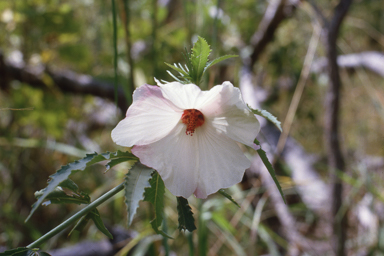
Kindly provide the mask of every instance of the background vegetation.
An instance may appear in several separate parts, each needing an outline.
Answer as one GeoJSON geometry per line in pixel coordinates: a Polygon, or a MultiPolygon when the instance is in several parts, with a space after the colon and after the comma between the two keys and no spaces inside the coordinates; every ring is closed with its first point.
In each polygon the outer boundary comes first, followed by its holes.
{"type": "MultiPolygon", "coordinates": [[[[204,78],[203,86],[207,88],[228,80],[239,86],[245,83],[246,75],[251,75],[253,87],[261,94],[251,96],[284,123],[289,113],[295,113],[288,144],[285,151],[297,152],[293,161],[297,164],[310,162],[310,170],[325,187],[319,194],[328,195],[333,180],[327,159],[330,152],[326,145],[324,128],[326,96],[330,80],[326,70],[326,26],[319,12],[330,21],[340,1],[317,1],[317,7],[306,1],[265,1],[243,0],[234,1],[168,0],[116,0],[117,40],[115,48],[112,1],[80,0],[18,0],[0,2],[0,164],[0,247],[11,248],[27,245],[60,223],[79,208],[75,205],[52,205],[40,208],[28,223],[23,223],[34,202],[34,192],[45,187],[48,176],[62,165],[82,157],[88,152],[115,151],[120,148],[111,141],[110,132],[123,116],[130,101],[133,88],[145,83],[154,84],[153,78],[172,80],[164,63],[184,62],[182,52],[200,36],[205,37],[213,49],[212,58],[227,54],[238,54],[240,58],[230,59],[215,67],[204,78]],[[120,87],[118,108],[114,103],[113,86],[115,77],[114,60],[115,49],[117,54],[118,83],[120,87]],[[297,110],[288,110],[294,95],[304,80],[305,88],[299,98],[297,110]],[[276,18],[275,29],[267,30],[263,26],[271,16],[276,18]],[[304,63],[311,44],[315,49],[313,58],[304,63]],[[266,37],[266,44],[261,48],[258,36],[266,37]],[[89,81],[96,81],[88,89],[84,89],[89,81]],[[274,4],[280,11],[272,12],[274,4]],[[305,67],[309,72],[305,80],[305,67]]],[[[282,213],[258,167],[251,168],[242,183],[228,190],[240,205],[240,209],[223,197],[214,195],[207,201],[190,198],[198,228],[193,234],[177,232],[176,199],[167,191],[165,212],[168,231],[175,239],[166,240],[154,235],[149,224],[151,217],[150,205],[144,202],[128,232],[116,228],[126,226],[126,213],[122,195],[98,208],[106,224],[116,234],[127,232],[117,248],[127,251],[134,245],[149,246],[149,255],[169,255],[170,251],[180,255],[255,255],[265,254],[324,255],[332,252],[334,230],[327,206],[311,207],[320,201],[315,196],[305,200],[295,175],[286,153],[273,157],[279,134],[271,135],[271,126],[264,125],[261,134],[273,160],[288,201],[288,211],[282,213]],[[304,245],[292,238],[295,234],[306,238],[304,245]]],[[[341,149],[346,165],[345,170],[336,170],[335,174],[343,185],[342,202],[338,210],[339,217],[344,215],[345,255],[384,255],[383,170],[384,139],[382,126],[384,119],[384,4],[382,0],[353,1],[338,33],[337,54],[346,57],[359,53],[356,61],[339,62],[342,87],[340,111],[338,119],[341,149]]],[[[75,180],[94,199],[122,181],[127,166],[119,166],[104,174],[103,166],[94,166],[89,171],[75,175],[75,180]]],[[[67,236],[63,234],[42,247],[47,250],[71,246],[85,240],[107,239],[92,225],[88,225],[84,231],[67,236]]],[[[333,204],[330,196],[326,203],[333,204]]]]}

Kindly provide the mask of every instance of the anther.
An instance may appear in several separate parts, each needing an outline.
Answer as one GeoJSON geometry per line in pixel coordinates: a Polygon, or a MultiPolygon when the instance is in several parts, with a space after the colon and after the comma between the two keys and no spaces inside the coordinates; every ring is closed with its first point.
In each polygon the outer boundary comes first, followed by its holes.
{"type": "Polygon", "coordinates": [[[181,120],[183,123],[187,125],[186,131],[186,135],[190,135],[192,136],[195,131],[196,128],[202,126],[204,123],[204,116],[199,110],[195,109],[188,109],[184,110],[181,120]]]}

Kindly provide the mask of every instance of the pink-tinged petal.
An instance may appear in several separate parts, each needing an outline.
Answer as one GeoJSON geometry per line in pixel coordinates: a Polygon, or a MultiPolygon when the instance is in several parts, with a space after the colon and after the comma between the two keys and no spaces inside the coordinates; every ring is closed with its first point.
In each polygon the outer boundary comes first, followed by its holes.
{"type": "Polygon", "coordinates": [[[225,134],[232,139],[249,146],[253,146],[253,142],[260,130],[260,124],[252,112],[248,109],[241,96],[240,90],[236,88],[229,82],[225,82],[221,85],[215,86],[202,97],[200,97],[199,107],[207,120],[211,120],[214,127],[221,133],[225,134]]]}
{"type": "Polygon", "coordinates": [[[199,87],[193,84],[182,84],[178,82],[173,82],[166,84],[160,85],[164,98],[168,99],[169,100],[178,107],[184,109],[191,109],[195,108],[196,102],[201,94],[202,94],[202,92],[199,87]]]}
{"type": "Polygon", "coordinates": [[[158,171],[164,182],[166,187],[173,195],[188,198],[195,190],[197,186],[198,162],[198,151],[197,138],[195,135],[191,136],[185,134],[186,125],[179,123],[172,131],[169,135],[158,141],[149,145],[135,146],[132,149],[132,153],[138,157],[143,164],[153,168],[158,171]]]}
{"type": "Polygon", "coordinates": [[[203,128],[205,129],[196,130],[196,136],[198,139],[199,152],[198,150],[198,161],[199,165],[198,170],[198,185],[194,192],[195,196],[199,198],[205,198],[209,195],[216,192],[222,188],[227,188],[238,183],[242,180],[245,170],[250,167],[251,163],[244,155],[237,143],[223,134],[217,133],[217,129],[208,124],[203,128]]]}
{"type": "Polygon", "coordinates": [[[133,102],[127,111],[126,118],[119,122],[117,126],[112,131],[111,135],[114,142],[119,145],[129,147],[136,145],[143,145],[155,142],[168,135],[180,120],[183,110],[178,108],[168,100],[163,97],[160,87],[148,85],[144,85],[135,90],[133,97],[133,102]]]}

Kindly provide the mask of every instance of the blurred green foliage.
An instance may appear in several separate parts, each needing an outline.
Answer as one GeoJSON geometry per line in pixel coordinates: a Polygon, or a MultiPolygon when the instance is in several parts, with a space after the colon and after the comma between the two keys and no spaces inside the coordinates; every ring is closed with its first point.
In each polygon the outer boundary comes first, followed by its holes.
{"type": "MultiPolygon", "coordinates": [[[[36,88],[13,80],[8,89],[0,91],[0,108],[33,108],[33,110],[0,110],[0,246],[11,248],[26,245],[57,225],[78,208],[73,205],[54,205],[40,208],[28,223],[24,223],[34,201],[34,192],[46,186],[47,177],[62,165],[84,156],[82,152],[117,151],[110,138],[110,131],[123,115],[109,102],[89,96],[63,94],[46,75],[47,88],[36,88]],[[69,150],[63,150],[63,145],[71,146],[69,150]]],[[[213,48],[212,57],[228,54],[247,55],[250,51],[249,42],[265,12],[268,1],[241,0],[235,1],[188,0],[178,1],[128,1],[132,47],[130,54],[135,64],[134,74],[130,73],[124,26],[125,14],[122,1],[116,0],[118,20],[118,60],[119,82],[128,89],[129,76],[134,75],[136,87],[145,83],[154,84],[153,77],[170,81],[165,63],[184,63],[182,52],[190,47],[200,34],[213,48]],[[219,2],[220,12],[215,11],[219,2]]],[[[0,48],[7,57],[38,67],[43,64],[54,70],[69,70],[90,75],[103,81],[112,82],[114,77],[113,62],[112,14],[110,1],[80,0],[15,0],[0,2],[0,48]]],[[[257,238],[250,239],[256,208],[249,206],[258,202],[264,193],[256,178],[251,189],[240,190],[238,186],[231,189],[233,197],[243,207],[239,209],[225,198],[218,196],[206,201],[189,200],[194,212],[198,231],[192,234],[178,233],[176,199],[166,191],[167,234],[178,239],[167,240],[171,250],[178,253],[192,251],[200,255],[256,255],[282,251],[287,245],[280,231],[278,222],[270,204],[265,205],[261,214],[257,238]]],[[[284,21],[278,29],[273,42],[269,44],[254,67],[257,85],[264,87],[271,94],[264,107],[283,121],[298,80],[313,29],[311,22],[314,16],[308,5],[300,4],[292,17],[284,21]]],[[[361,166],[353,165],[366,155],[384,156],[382,129],[384,120],[380,114],[384,107],[383,79],[364,70],[348,71],[343,69],[341,75],[344,84],[341,121],[344,147],[352,170],[352,179],[361,180],[361,166]]],[[[384,51],[384,6],[382,0],[354,1],[341,30],[338,48],[340,54],[368,51],[384,51]]],[[[307,82],[292,128],[292,136],[309,152],[324,156],[323,139],[323,105],[327,82],[323,75],[313,74],[307,82]]],[[[121,182],[126,171],[123,165],[104,174],[103,169],[98,167],[74,177],[81,190],[89,192],[92,200],[111,187],[121,182]]],[[[227,80],[239,81],[240,59],[230,59],[226,62],[212,68],[212,72],[203,77],[203,83],[208,84],[213,73],[213,85],[227,80]]],[[[123,195],[99,208],[99,212],[108,225],[125,225],[127,220],[123,195]]],[[[142,203],[131,227],[145,237],[151,237],[149,222],[152,218],[149,204],[142,203]]],[[[51,241],[45,248],[62,247],[78,242],[80,238],[99,239],[104,236],[90,225],[86,232],[67,238],[63,236],[51,241]]],[[[303,229],[310,229],[317,219],[303,203],[294,201],[290,206],[296,217],[302,221],[303,229]]],[[[381,181],[384,177],[376,173],[366,184],[377,187],[378,193],[383,192],[381,181]]],[[[316,1],[328,17],[337,1],[316,1]]],[[[358,192],[351,200],[355,202],[364,196],[364,186],[360,186],[358,192]]],[[[285,193],[296,193],[288,182],[282,186],[285,193]]],[[[382,245],[378,243],[369,249],[372,253],[382,249],[382,245]]],[[[315,57],[324,56],[324,49],[319,45],[315,57]]],[[[319,170],[326,169],[319,163],[319,170]]]]}

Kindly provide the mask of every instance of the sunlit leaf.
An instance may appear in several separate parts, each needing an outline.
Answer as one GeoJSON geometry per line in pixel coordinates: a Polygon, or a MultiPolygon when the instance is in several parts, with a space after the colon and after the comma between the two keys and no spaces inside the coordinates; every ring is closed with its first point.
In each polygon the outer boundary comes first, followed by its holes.
{"type": "Polygon", "coordinates": [[[93,164],[106,160],[121,158],[121,154],[127,154],[131,156],[132,160],[138,159],[135,156],[127,152],[123,153],[119,151],[112,153],[108,152],[101,154],[96,153],[88,154],[83,158],[77,161],[73,162],[61,167],[56,173],[50,176],[50,180],[47,187],[42,191],[42,195],[38,198],[37,202],[33,205],[30,213],[26,220],[27,221],[31,217],[38,207],[53,190],[61,183],[67,179],[73,173],[80,171],[82,171],[87,167],[93,164]]]}
{"type": "Polygon", "coordinates": [[[222,195],[226,197],[228,199],[238,207],[240,208],[240,205],[231,197],[232,196],[228,194],[224,189],[220,189],[218,192],[222,195]]]}
{"type": "Polygon", "coordinates": [[[270,174],[278,189],[285,203],[286,203],[286,201],[283,192],[279,183],[276,177],[275,172],[271,163],[270,163],[264,150],[261,149],[261,147],[260,142],[256,139],[255,138],[254,143],[260,146],[260,150],[259,148],[257,151],[265,166],[270,174]]]}
{"type": "Polygon", "coordinates": [[[198,85],[204,72],[206,65],[209,56],[211,51],[210,47],[204,38],[200,37],[199,36],[197,41],[194,45],[192,49],[192,53],[190,57],[191,62],[194,70],[194,74],[193,75],[191,74],[194,83],[198,85]]]}
{"type": "Polygon", "coordinates": [[[163,182],[160,176],[157,172],[153,172],[151,180],[150,178],[150,187],[146,188],[145,187],[144,200],[152,203],[154,207],[154,218],[151,222],[151,225],[155,232],[171,239],[174,239],[160,229],[159,228],[161,225],[163,220],[164,200],[165,187],[163,182]]]}
{"type": "Polygon", "coordinates": [[[196,227],[194,223],[194,219],[192,210],[190,206],[189,205],[188,200],[182,197],[177,197],[177,204],[178,218],[179,224],[178,228],[180,231],[183,230],[187,230],[191,232],[196,229],[196,227]]]}
{"type": "Polygon", "coordinates": [[[154,170],[145,166],[138,162],[137,162],[125,176],[125,202],[127,207],[128,221],[128,227],[132,222],[133,218],[139,205],[139,200],[143,200],[144,196],[145,188],[150,187],[149,179],[151,178],[151,174],[154,170]]]}
{"type": "Polygon", "coordinates": [[[271,122],[282,132],[281,123],[281,122],[277,120],[277,118],[267,111],[265,110],[254,109],[250,108],[253,113],[257,115],[261,116],[265,118],[271,122]]]}

